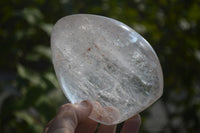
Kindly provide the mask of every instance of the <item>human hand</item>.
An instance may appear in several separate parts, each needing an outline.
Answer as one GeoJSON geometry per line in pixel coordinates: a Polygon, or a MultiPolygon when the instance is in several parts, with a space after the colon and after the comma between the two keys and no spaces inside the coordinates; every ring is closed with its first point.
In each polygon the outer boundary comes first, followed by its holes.
{"type": "MultiPolygon", "coordinates": [[[[47,125],[43,133],[94,133],[97,127],[98,123],[88,118],[92,110],[92,104],[88,101],[84,101],[79,104],[70,104],[70,103],[62,105],[60,108],[57,114],[47,125]]],[[[125,121],[124,125],[122,128],[121,133],[137,133],[139,129],[141,121],[140,116],[138,115],[135,116],[125,121]]],[[[116,125],[108,125],[110,126],[104,125],[100,125],[98,129],[98,133],[115,133],[116,127],[116,125]]]]}

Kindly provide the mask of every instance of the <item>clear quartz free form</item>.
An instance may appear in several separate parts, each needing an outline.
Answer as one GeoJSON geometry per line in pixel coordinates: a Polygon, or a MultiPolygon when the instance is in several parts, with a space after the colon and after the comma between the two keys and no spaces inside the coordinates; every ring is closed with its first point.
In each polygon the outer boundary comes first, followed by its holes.
{"type": "Polygon", "coordinates": [[[79,14],[75,15],[72,15],[61,18],[55,25],[51,37],[51,45],[53,62],[57,77],[61,87],[66,96],[73,104],[85,100],[91,101],[93,105],[93,110],[89,117],[97,122],[108,125],[117,124],[137,114],[152,104],[162,95],[163,89],[163,77],[161,67],[158,58],[156,54],[148,42],[140,35],[135,31],[126,25],[116,20],[102,16],[85,14],[79,14]]]}

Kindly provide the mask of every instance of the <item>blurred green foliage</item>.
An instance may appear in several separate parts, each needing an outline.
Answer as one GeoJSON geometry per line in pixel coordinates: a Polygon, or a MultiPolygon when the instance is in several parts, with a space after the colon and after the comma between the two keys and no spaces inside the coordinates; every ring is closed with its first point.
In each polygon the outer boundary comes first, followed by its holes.
{"type": "Polygon", "coordinates": [[[50,41],[50,34],[53,26],[57,20],[64,16],[77,13],[88,13],[102,15],[116,19],[123,22],[133,28],[147,39],[158,54],[163,69],[164,77],[164,93],[162,97],[159,101],[162,105],[162,109],[165,116],[165,124],[161,127],[144,126],[150,118],[151,114],[151,109],[154,105],[141,114],[143,122],[140,132],[145,133],[153,132],[164,133],[176,132],[177,133],[187,133],[185,132],[195,133],[200,132],[200,62],[200,15],[199,11],[200,7],[200,0],[160,0],[156,1],[146,0],[70,0],[1,0],[0,3],[0,92],[0,132],[5,133],[25,132],[34,133],[42,132],[45,125],[55,114],[59,106],[67,101],[60,90],[56,79],[51,60],[50,41]],[[151,130],[155,128],[160,130],[151,130]]]}

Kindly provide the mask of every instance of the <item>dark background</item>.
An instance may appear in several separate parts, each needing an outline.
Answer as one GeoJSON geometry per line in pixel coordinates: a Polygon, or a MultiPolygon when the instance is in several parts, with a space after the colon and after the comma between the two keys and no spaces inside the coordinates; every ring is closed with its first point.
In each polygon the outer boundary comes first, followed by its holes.
{"type": "Polygon", "coordinates": [[[59,87],[53,68],[51,60],[50,41],[50,34],[53,26],[57,20],[64,16],[77,13],[88,13],[102,15],[116,19],[130,26],[146,38],[155,50],[162,65],[164,77],[164,93],[160,100],[159,100],[149,108],[141,113],[142,119],[141,133],[195,133],[200,132],[200,43],[200,0],[132,0],[1,0],[0,3],[0,133],[37,133],[41,132],[46,124],[55,114],[59,106],[67,101],[59,87]]]}

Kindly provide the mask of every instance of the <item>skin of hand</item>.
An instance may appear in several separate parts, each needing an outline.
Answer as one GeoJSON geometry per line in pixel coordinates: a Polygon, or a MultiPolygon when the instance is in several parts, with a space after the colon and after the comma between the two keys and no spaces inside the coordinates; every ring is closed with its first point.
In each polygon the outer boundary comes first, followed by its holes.
{"type": "MultiPolygon", "coordinates": [[[[88,118],[88,117],[92,111],[92,104],[88,101],[84,101],[78,104],[70,104],[70,103],[62,105],[59,110],[56,116],[49,122],[45,128],[43,133],[94,133],[98,124],[98,123],[88,118]]],[[[137,133],[139,129],[141,122],[141,120],[140,115],[135,115],[135,116],[131,118],[124,122],[124,124],[122,128],[121,133],[137,133]]],[[[115,133],[116,129],[116,125],[100,125],[97,133],[115,133]]]]}

